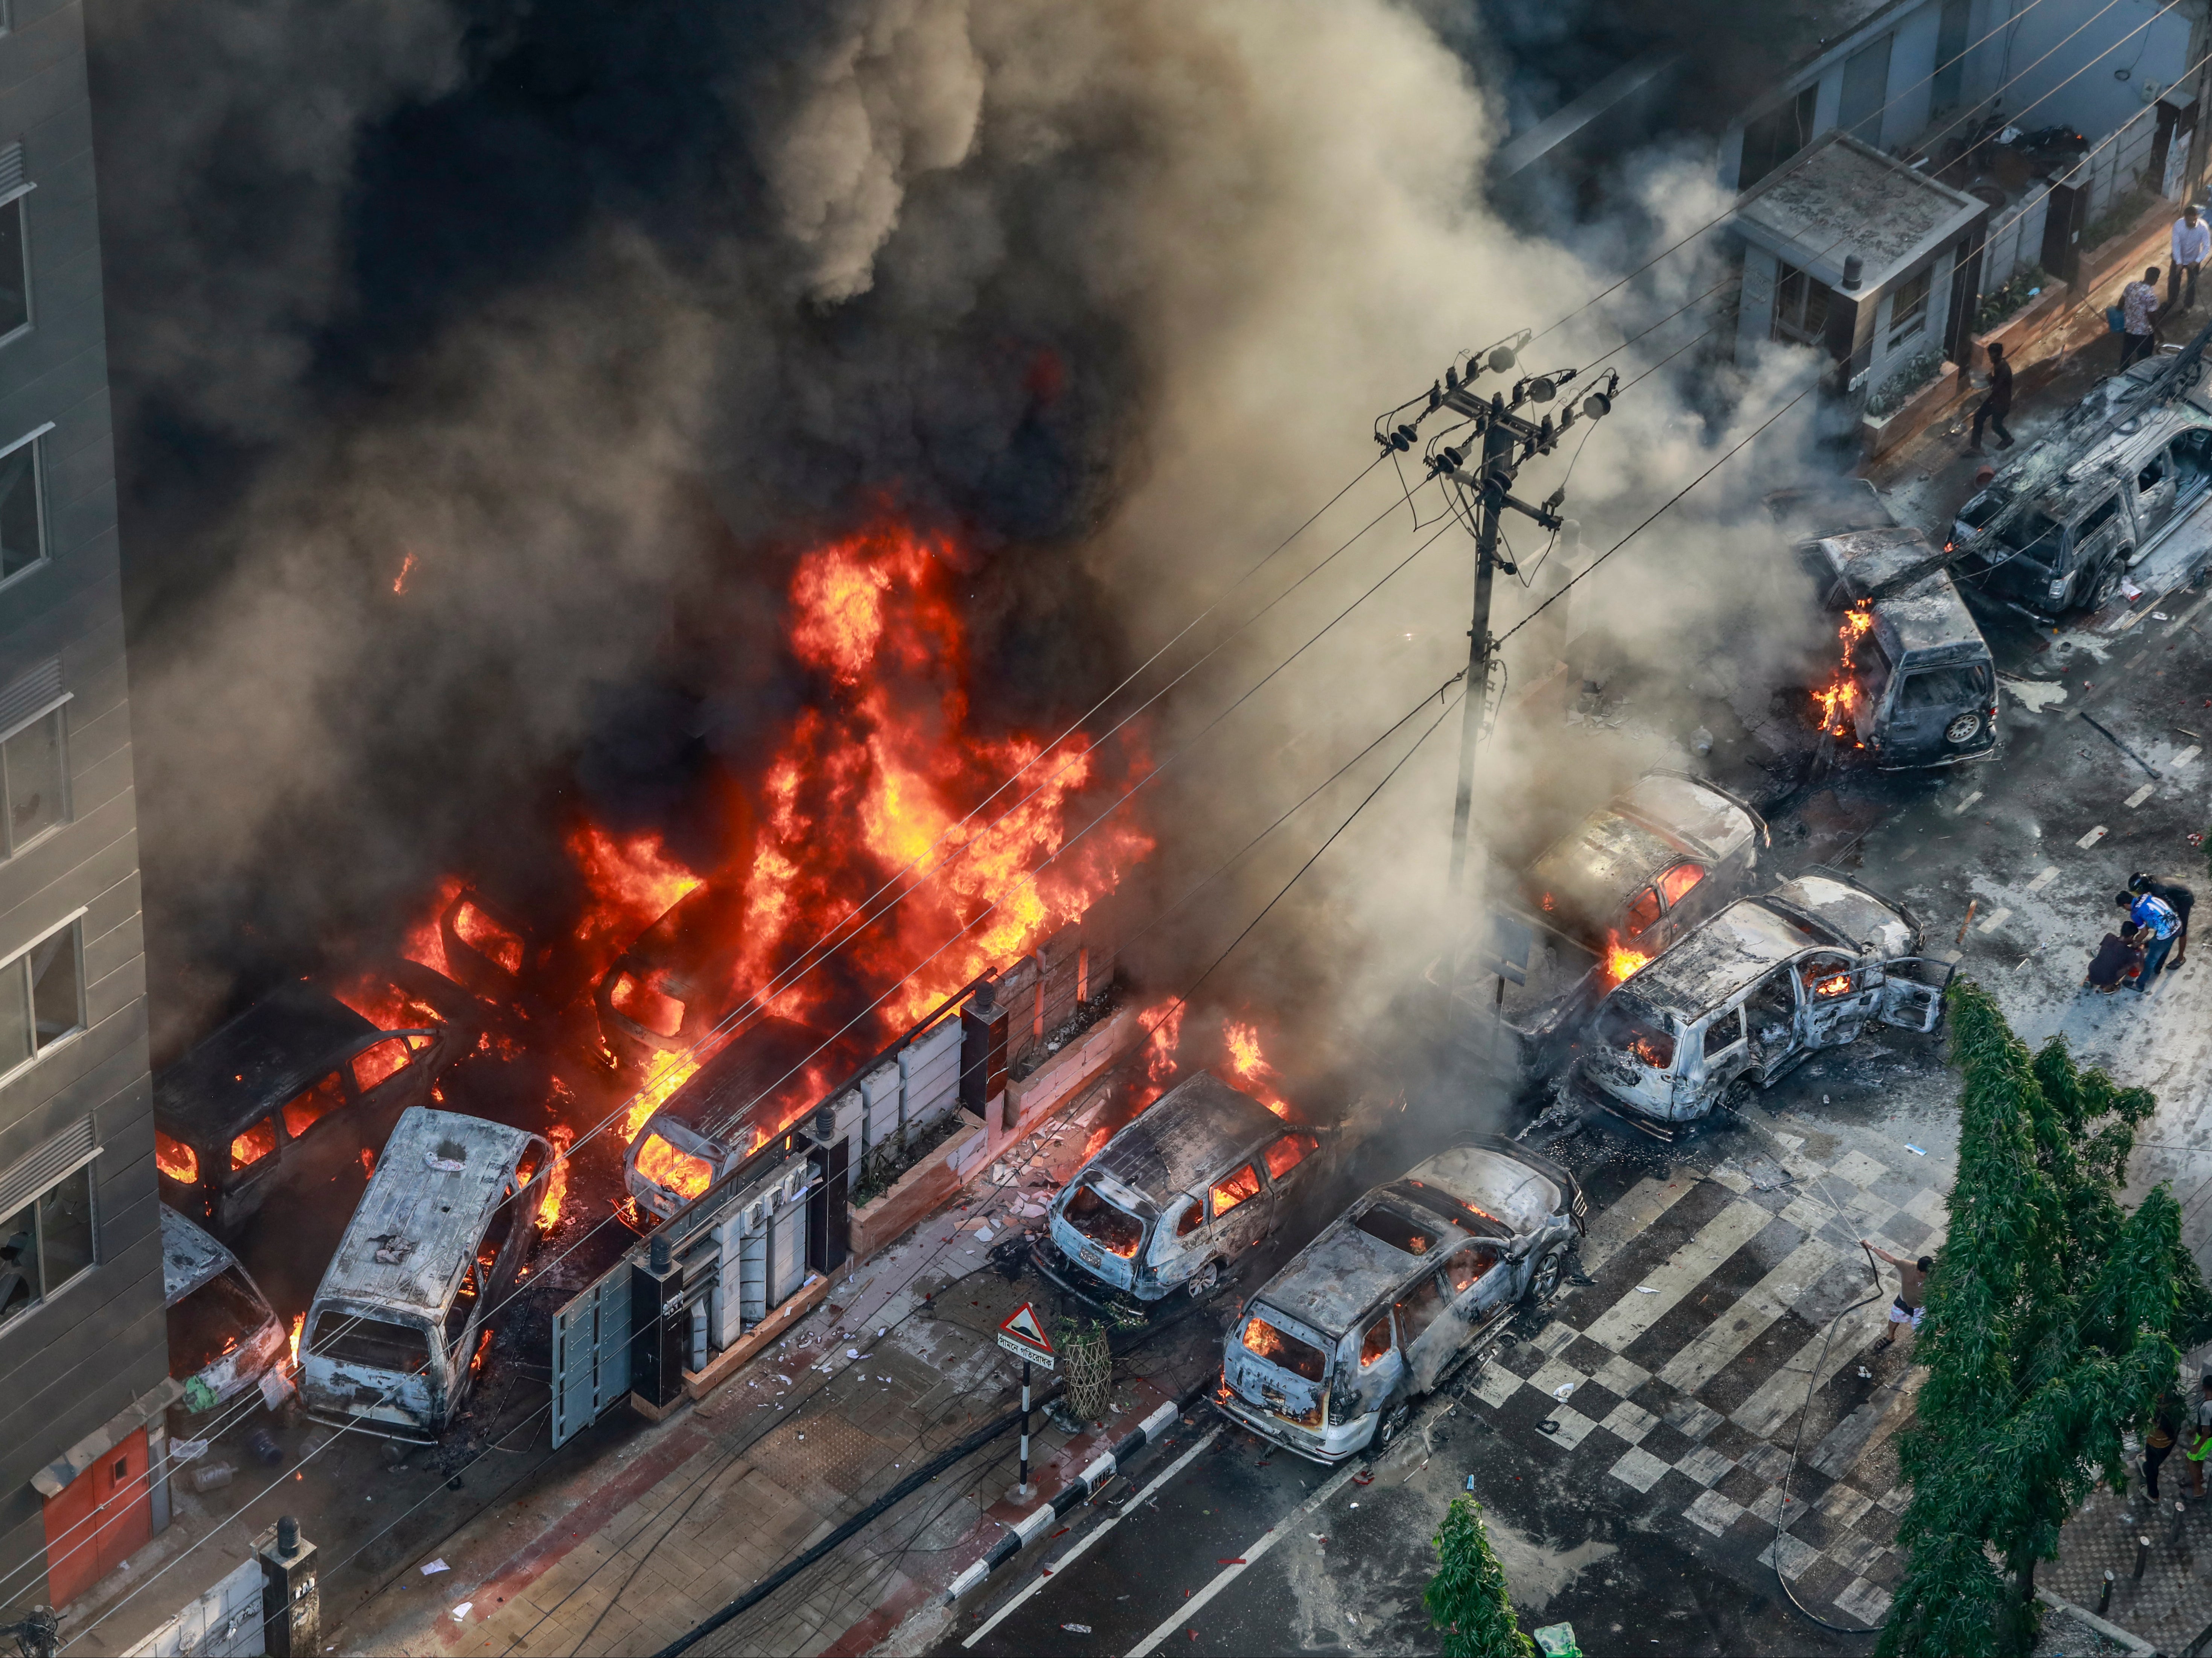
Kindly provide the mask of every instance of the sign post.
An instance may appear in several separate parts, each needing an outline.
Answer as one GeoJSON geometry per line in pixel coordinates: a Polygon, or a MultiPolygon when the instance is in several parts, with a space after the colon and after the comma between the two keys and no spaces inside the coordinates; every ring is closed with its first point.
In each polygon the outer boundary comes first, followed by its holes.
{"type": "Polygon", "coordinates": [[[999,1327],[998,1344],[1022,1358],[1022,1424],[1018,1494],[1025,1497],[1031,1493],[1030,1473],[1030,1436],[1031,1403],[1031,1366],[1037,1363],[1048,1370],[1056,1368],[1056,1354],[1031,1304],[1025,1303],[999,1327]]]}

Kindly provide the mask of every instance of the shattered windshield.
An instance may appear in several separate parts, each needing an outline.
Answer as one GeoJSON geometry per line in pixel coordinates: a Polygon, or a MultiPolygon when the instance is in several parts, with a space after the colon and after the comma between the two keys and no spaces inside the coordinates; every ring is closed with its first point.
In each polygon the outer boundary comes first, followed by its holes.
{"type": "Polygon", "coordinates": [[[1324,1379],[1327,1355],[1307,1341],[1282,1330],[1257,1315],[1249,1319],[1241,1339],[1246,1348],[1276,1366],[1304,1379],[1317,1382],[1324,1379]]]}
{"type": "Polygon", "coordinates": [[[1103,1199],[1095,1188],[1087,1186],[1079,1189],[1069,1201],[1064,1212],[1068,1222],[1080,1234],[1120,1258],[1134,1258],[1141,1243],[1145,1230],[1143,1221],[1103,1199]]]}
{"type": "Polygon", "coordinates": [[[2054,566],[2059,558],[2062,539],[2061,526],[2043,512],[2031,508],[2017,515],[1996,531],[1996,544],[2045,567],[2054,566]]]}
{"type": "Polygon", "coordinates": [[[1653,1070],[1664,1071],[1670,1068],[1674,1054],[1674,1038],[1667,1021],[1626,998],[1617,997],[1608,999],[1599,1015],[1595,1034],[1604,1044],[1628,1054],[1653,1070]]]}
{"type": "Polygon", "coordinates": [[[234,1266],[204,1284],[167,1310],[167,1319],[172,1374],[181,1379],[189,1377],[240,1347],[264,1322],[267,1314],[234,1266]]]}

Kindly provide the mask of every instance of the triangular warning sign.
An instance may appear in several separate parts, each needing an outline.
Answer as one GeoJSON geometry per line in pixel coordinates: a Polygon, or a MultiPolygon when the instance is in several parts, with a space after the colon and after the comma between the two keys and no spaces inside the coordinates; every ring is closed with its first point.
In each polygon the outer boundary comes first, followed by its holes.
{"type": "Polygon", "coordinates": [[[1025,1303],[1000,1326],[1001,1334],[1036,1348],[1042,1353],[1050,1355],[1054,1350],[1031,1304],[1025,1303]]]}

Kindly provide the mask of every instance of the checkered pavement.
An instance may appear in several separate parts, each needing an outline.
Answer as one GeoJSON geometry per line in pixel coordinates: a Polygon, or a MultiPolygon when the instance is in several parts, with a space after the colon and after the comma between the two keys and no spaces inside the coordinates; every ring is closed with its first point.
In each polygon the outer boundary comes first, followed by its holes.
{"type": "Polygon", "coordinates": [[[1772,1157],[1741,1147],[1706,1171],[1684,1166],[1640,1181],[1595,1218],[1580,1260],[1592,1284],[1565,1292],[1532,1339],[1507,1339],[1468,1381],[1463,1396],[1486,1407],[1491,1427],[1531,1457],[1556,1459],[1630,1509],[1632,1525],[1667,1529],[1693,1551],[1763,1576],[1777,1563],[1808,1607],[1851,1626],[1879,1625],[1903,1565],[1893,1541],[1905,1497],[1890,1438],[1907,1420],[1920,1378],[1900,1346],[1875,1353],[1897,1279],[1886,1268],[1881,1297],[1827,1327],[1838,1312],[1872,1293],[1861,1236],[1899,1254],[1932,1250],[1945,1218],[1938,1169],[1869,1136],[1872,1151],[1896,1153],[1896,1163],[1823,1135],[1820,1157],[1797,1135],[1773,1134],[1772,1157]],[[1794,1442],[1802,1444],[1784,1512],[1783,1487],[1794,1442]]]}

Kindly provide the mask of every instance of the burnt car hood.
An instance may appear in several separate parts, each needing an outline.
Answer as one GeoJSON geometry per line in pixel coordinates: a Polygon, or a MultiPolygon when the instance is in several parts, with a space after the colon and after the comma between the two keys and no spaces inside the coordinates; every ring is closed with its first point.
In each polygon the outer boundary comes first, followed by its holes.
{"type": "Polygon", "coordinates": [[[1077,1177],[1095,1171],[1103,1173],[1159,1206],[1176,1194],[1196,1192],[1198,1185],[1217,1171],[1230,1154],[1249,1148],[1285,1124],[1256,1100],[1228,1086],[1209,1072],[1200,1072],[1179,1084],[1116,1133],[1077,1177]]]}

